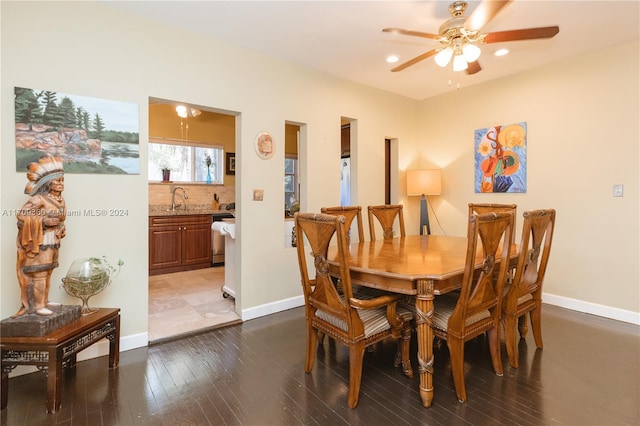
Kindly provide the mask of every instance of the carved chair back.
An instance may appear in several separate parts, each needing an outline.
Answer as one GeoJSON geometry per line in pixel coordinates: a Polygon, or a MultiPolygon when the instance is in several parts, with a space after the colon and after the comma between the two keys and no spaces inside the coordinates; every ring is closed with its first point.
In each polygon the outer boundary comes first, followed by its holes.
{"type": "Polygon", "coordinates": [[[347,231],[347,237],[350,239],[353,220],[356,219],[359,242],[364,242],[364,236],[362,214],[362,206],[338,206],[336,207],[321,207],[321,213],[337,216],[342,215],[346,218],[345,227],[347,231]]]}
{"type": "Polygon", "coordinates": [[[383,239],[389,239],[394,238],[393,227],[397,217],[398,220],[400,237],[406,236],[403,212],[403,205],[378,205],[376,206],[368,206],[368,216],[370,236],[370,240],[372,241],[376,240],[375,229],[375,221],[372,219],[375,217],[382,228],[383,232],[383,239]]]}
{"type": "Polygon", "coordinates": [[[517,204],[509,204],[487,203],[469,203],[468,216],[470,216],[474,213],[480,214],[494,212],[513,212],[514,216],[514,220],[512,236],[512,243],[515,243],[516,232],[517,212],[517,204]]]}

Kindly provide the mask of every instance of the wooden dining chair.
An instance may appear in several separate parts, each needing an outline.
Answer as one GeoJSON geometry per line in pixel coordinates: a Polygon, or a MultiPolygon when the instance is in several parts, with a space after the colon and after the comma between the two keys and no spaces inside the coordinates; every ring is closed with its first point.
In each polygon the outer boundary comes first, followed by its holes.
{"type": "Polygon", "coordinates": [[[362,215],[362,206],[338,206],[334,207],[321,207],[321,213],[337,216],[342,215],[346,218],[345,226],[348,238],[350,239],[352,224],[355,218],[357,226],[359,242],[364,242],[364,235],[362,215]]]}
{"type": "Polygon", "coordinates": [[[305,373],[312,372],[317,346],[317,334],[320,330],[349,348],[349,383],[348,406],[355,409],[358,402],[365,348],[387,338],[401,339],[402,321],[396,312],[397,304],[402,295],[385,294],[379,297],[364,299],[359,298],[353,293],[348,258],[348,245],[345,226],[346,220],[344,216],[335,216],[318,213],[297,213],[294,218],[297,236],[297,252],[305,303],[305,311],[307,338],[306,343],[305,373]],[[337,257],[331,261],[338,264],[331,269],[327,258],[328,248],[334,234],[337,238],[337,257]],[[339,294],[335,285],[336,280],[342,280],[343,294],[339,294]]]}
{"type": "Polygon", "coordinates": [[[383,239],[389,239],[394,238],[393,227],[397,217],[401,237],[405,237],[405,229],[403,211],[403,205],[378,205],[376,206],[368,206],[368,216],[370,236],[371,241],[376,241],[375,228],[375,221],[372,219],[375,217],[382,228],[383,232],[383,239]]]}
{"type": "MultiPolygon", "coordinates": [[[[398,306],[398,313],[404,321],[402,334],[404,342],[398,341],[398,347],[394,364],[397,367],[402,367],[404,374],[408,377],[413,377],[413,371],[408,353],[402,354],[403,348],[409,349],[412,332],[415,328],[414,323],[414,304],[412,301],[408,303],[402,301],[398,306]]],[[[349,232],[353,219],[357,222],[359,241],[364,243],[364,234],[362,221],[361,206],[339,206],[337,207],[325,207],[321,208],[321,213],[336,215],[344,215],[346,220],[345,227],[349,232]]],[[[385,294],[384,291],[358,285],[352,284],[353,291],[360,297],[376,297],[385,294]]],[[[324,338],[324,333],[318,333],[318,339],[321,345],[324,338]]],[[[337,282],[338,291],[342,293],[341,283],[337,282]]],[[[373,352],[373,348],[369,346],[368,350],[373,352]]]]}
{"type": "Polygon", "coordinates": [[[528,211],[523,214],[524,220],[520,248],[520,253],[513,280],[508,286],[503,303],[502,319],[505,330],[505,340],[510,366],[518,368],[518,350],[516,338],[516,326],[522,338],[526,337],[527,329],[526,315],[529,314],[534,337],[537,348],[543,349],[541,325],[541,298],[543,282],[549,258],[554,230],[556,213],[554,209],[528,211]]]}
{"type": "Polygon", "coordinates": [[[435,336],[447,341],[455,389],[458,400],[463,403],[467,399],[464,378],[464,345],[466,341],[487,332],[491,357],[494,370],[497,375],[503,375],[500,351],[500,318],[503,290],[509,264],[510,241],[513,230],[514,215],[510,212],[495,212],[478,215],[474,213],[469,218],[467,237],[467,250],[461,289],[458,297],[445,294],[434,298],[434,313],[431,324],[435,336]],[[476,271],[477,264],[483,265],[476,271]]]}
{"type": "MultiPolygon", "coordinates": [[[[362,216],[362,210],[361,206],[337,206],[333,207],[321,207],[321,213],[337,216],[342,215],[346,218],[345,227],[347,231],[347,236],[349,242],[350,240],[352,224],[355,218],[357,224],[359,241],[364,243],[364,236],[362,216]]],[[[319,345],[323,343],[325,334],[319,331],[318,336],[319,345]]],[[[342,285],[339,281],[335,283],[339,293],[342,293],[342,285]]],[[[356,291],[357,286],[354,286],[354,291],[356,291]]],[[[372,351],[373,347],[368,349],[372,351]]]]}
{"type": "MultiPolygon", "coordinates": [[[[394,238],[393,227],[397,217],[401,238],[406,235],[404,222],[403,209],[403,205],[378,205],[376,206],[368,206],[368,216],[370,239],[372,241],[376,241],[374,216],[382,228],[383,232],[383,239],[390,239],[394,238]]],[[[408,296],[398,304],[398,312],[403,321],[403,340],[409,342],[415,329],[415,302],[412,297],[408,296]]],[[[409,377],[413,377],[413,371],[409,362],[404,360],[408,358],[408,354],[401,354],[401,349],[409,346],[408,342],[406,346],[399,345],[394,365],[398,366],[402,365],[405,375],[409,377]]],[[[372,291],[371,289],[366,291],[372,291]]]]}

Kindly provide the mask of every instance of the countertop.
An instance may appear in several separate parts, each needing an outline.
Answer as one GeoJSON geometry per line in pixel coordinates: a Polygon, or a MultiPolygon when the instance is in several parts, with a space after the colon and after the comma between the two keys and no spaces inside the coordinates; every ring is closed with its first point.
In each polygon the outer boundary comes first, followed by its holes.
{"type": "MultiPolygon", "coordinates": [[[[235,210],[218,209],[216,210],[210,208],[198,206],[193,206],[187,205],[186,211],[182,206],[173,211],[169,210],[171,206],[159,205],[150,205],[148,216],[169,216],[192,215],[198,215],[202,214],[211,215],[218,213],[226,213],[235,214],[235,210]]],[[[284,221],[293,221],[295,217],[285,216],[284,221]]]]}
{"type": "Polygon", "coordinates": [[[218,213],[227,213],[234,214],[236,210],[219,209],[215,210],[209,207],[204,207],[195,205],[193,206],[187,205],[186,209],[182,206],[173,211],[170,210],[170,206],[162,205],[150,205],[149,208],[149,216],[169,216],[192,215],[202,215],[200,214],[212,215],[218,213]]]}

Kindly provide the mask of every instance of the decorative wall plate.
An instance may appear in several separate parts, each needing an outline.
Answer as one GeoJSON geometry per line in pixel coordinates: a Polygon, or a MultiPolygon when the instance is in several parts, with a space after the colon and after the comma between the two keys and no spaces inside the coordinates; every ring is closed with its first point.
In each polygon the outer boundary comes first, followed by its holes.
{"type": "Polygon", "coordinates": [[[274,155],[276,148],[275,142],[269,132],[262,132],[257,135],[255,142],[255,149],[258,156],[263,159],[270,159],[274,155]]]}

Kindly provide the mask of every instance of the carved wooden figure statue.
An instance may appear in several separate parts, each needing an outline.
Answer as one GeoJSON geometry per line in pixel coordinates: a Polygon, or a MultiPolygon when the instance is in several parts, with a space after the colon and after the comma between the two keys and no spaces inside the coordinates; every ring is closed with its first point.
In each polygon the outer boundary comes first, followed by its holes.
{"type": "Polygon", "coordinates": [[[64,177],[63,164],[58,157],[41,157],[37,163],[29,163],[27,177],[29,181],[25,188],[25,193],[31,196],[18,213],[17,218],[18,233],[17,238],[17,261],[16,270],[21,292],[22,307],[11,317],[17,317],[35,312],[40,315],[50,315],[54,313],[46,306],[60,306],[60,304],[50,302],[48,298],[52,271],[58,266],[58,257],[60,241],[65,235],[66,206],[62,194],[64,187],[64,177]]]}

